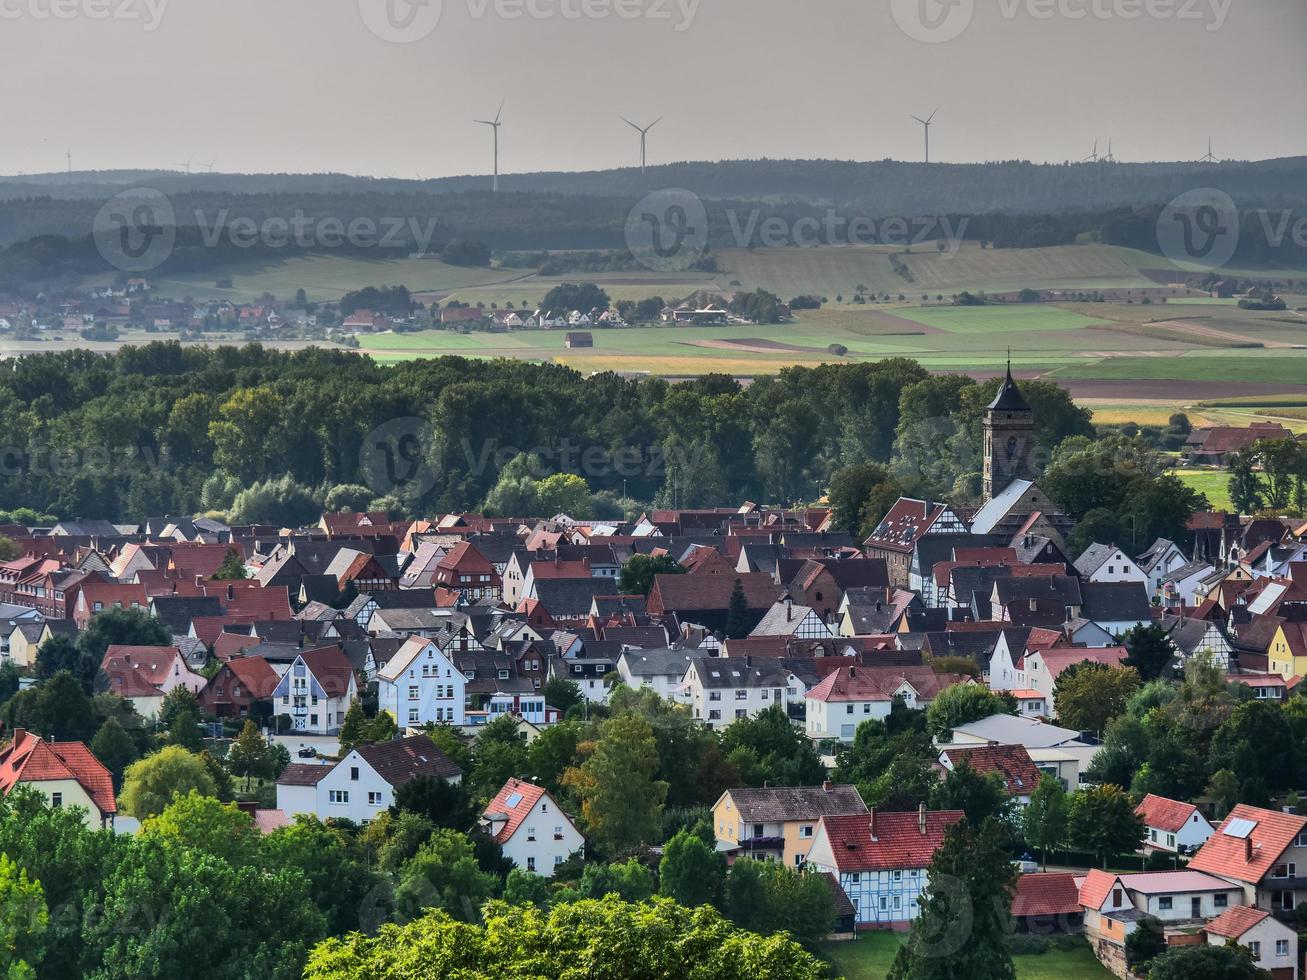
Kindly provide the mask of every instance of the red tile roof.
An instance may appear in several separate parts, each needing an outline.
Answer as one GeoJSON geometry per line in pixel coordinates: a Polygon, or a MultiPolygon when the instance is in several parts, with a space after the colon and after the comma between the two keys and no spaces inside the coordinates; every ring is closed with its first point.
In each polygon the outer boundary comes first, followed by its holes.
{"type": "Polygon", "coordinates": [[[1024,745],[988,745],[972,747],[945,747],[942,753],[955,768],[965,760],[973,771],[981,775],[996,772],[1003,778],[1009,794],[1015,796],[1029,796],[1039,784],[1041,775],[1024,745]]]}
{"type": "Polygon", "coordinates": [[[181,653],[176,646],[135,646],[114,644],[108,647],[102,660],[101,669],[112,678],[116,672],[136,671],[145,681],[156,688],[167,682],[169,676],[181,653]]]}
{"type": "Polygon", "coordinates": [[[1042,873],[1020,875],[1012,901],[1011,913],[1014,917],[1064,915],[1079,913],[1081,909],[1078,890],[1075,883],[1075,875],[1068,873],[1042,873]]]}
{"type": "Polygon", "coordinates": [[[494,836],[496,841],[502,845],[512,838],[514,834],[539,800],[547,794],[543,787],[514,778],[510,778],[483,811],[482,817],[488,819],[494,816],[507,817],[507,821],[494,836]],[[509,801],[515,799],[516,805],[510,806],[509,801]]]}
{"type": "Polygon", "coordinates": [[[1266,918],[1270,913],[1263,910],[1247,906],[1236,906],[1229,909],[1207,924],[1205,930],[1209,935],[1237,939],[1266,918]]]}
{"type": "Polygon", "coordinates": [[[0,752],[0,790],[7,794],[16,784],[47,781],[74,780],[80,784],[103,815],[115,814],[117,810],[111,775],[82,742],[47,742],[35,735],[20,729],[15,729],[13,742],[0,752]]]}
{"type": "Polygon", "coordinates": [[[1118,876],[1098,869],[1092,869],[1081,883],[1079,893],[1079,904],[1083,907],[1096,910],[1101,908],[1108,896],[1119,880],[1118,876]]]}
{"type": "Polygon", "coordinates": [[[946,508],[942,505],[909,498],[900,498],[864,543],[866,547],[908,553],[912,551],[916,543],[946,512],[946,508]]]}
{"type": "Polygon", "coordinates": [[[1283,853],[1307,826],[1307,817],[1292,815],[1240,804],[1233,809],[1217,830],[1192,859],[1188,867],[1193,870],[1204,871],[1237,881],[1252,883],[1259,881],[1268,874],[1283,853]],[[1254,824],[1247,839],[1226,835],[1235,820],[1247,821],[1254,824]]]}
{"type": "Polygon", "coordinates": [[[874,811],[867,815],[823,817],[821,821],[837,868],[842,872],[927,868],[943,841],[946,829],[965,817],[961,810],[945,811],[930,811],[926,813],[926,833],[921,833],[918,813],[878,813],[874,811]],[[872,836],[873,821],[875,826],[875,840],[872,836]]]}
{"type": "Polygon", "coordinates": [[[1134,812],[1142,818],[1148,827],[1170,832],[1179,831],[1189,820],[1197,808],[1192,804],[1173,800],[1152,794],[1147,794],[1134,812]]]}
{"type": "Polygon", "coordinates": [[[964,683],[969,679],[959,674],[936,673],[931,667],[868,667],[852,665],[832,672],[806,695],[809,699],[826,702],[869,701],[891,701],[904,682],[910,684],[921,700],[932,701],[941,690],[958,683],[964,683]]]}

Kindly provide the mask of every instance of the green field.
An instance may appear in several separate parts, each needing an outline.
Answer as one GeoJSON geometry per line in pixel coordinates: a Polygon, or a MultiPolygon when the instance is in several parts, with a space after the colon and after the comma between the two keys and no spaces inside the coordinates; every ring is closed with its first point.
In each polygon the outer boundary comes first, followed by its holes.
{"type": "Polygon", "coordinates": [[[898,316],[954,334],[979,334],[990,335],[1020,332],[1050,332],[1071,331],[1110,324],[1110,320],[1090,317],[1054,306],[1040,305],[966,307],[932,307],[895,310],[898,316]]]}
{"type": "Polygon", "coordinates": [[[1229,493],[1229,473],[1220,470],[1202,469],[1178,469],[1171,472],[1188,486],[1205,495],[1215,511],[1233,511],[1229,493]]]}
{"type": "MultiPolygon", "coordinates": [[[[903,937],[899,934],[884,932],[870,932],[851,942],[823,943],[820,952],[831,961],[834,974],[850,980],[882,980],[887,976],[903,937]]],[[[1086,942],[1075,950],[1054,950],[1038,955],[1018,955],[1013,957],[1018,980],[1098,980],[1112,976],[1095,958],[1089,944],[1086,942]]]]}

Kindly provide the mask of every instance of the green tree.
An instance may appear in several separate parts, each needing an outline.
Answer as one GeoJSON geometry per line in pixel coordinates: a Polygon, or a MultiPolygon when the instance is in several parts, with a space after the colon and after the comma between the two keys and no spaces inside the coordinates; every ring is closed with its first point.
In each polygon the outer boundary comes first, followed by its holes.
{"type": "Polygon", "coordinates": [[[1133,802],[1119,786],[1107,784],[1083,789],[1071,795],[1069,810],[1069,840],[1075,847],[1097,855],[1105,869],[1109,859],[1118,855],[1133,853],[1141,846],[1145,835],[1143,820],[1135,814],[1133,802]]]}
{"type": "Polygon", "coordinates": [[[548,476],[537,485],[536,489],[542,513],[550,516],[565,514],[576,519],[585,519],[591,516],[592,505],[590,489],[583,477],[573,474],[558,473],[548,476]]]}
{"type": "Polygon", "coordinates": [[[159,620],[140,610],[115,608],[106,610],[92,617],[85,631],[78,636],[77,645],[85,660],[93,664],[98,669],[109,646],[114,645],[145,646],[170,646],[173,641],[167,627],[159,620]]]}
{"type": "Polygon", "coordinates": [[[1153,916],[1147,915],[1138,922],[1134,931],[1126,937],[1125,948],[1128,965],[1134,972],[1143,972],[1138,968],[1145,967],[1157,956],[1166,950],[1168,946],[1162,922],[1153,916]]]}
{"type": "Polygon", "coordinates": [[[1016,872],[1004,848],[1005,830],[992,820],[975,829],[964,820],[949,827],[930,865],[928,885],[918,900],[920,911],[890,970],[889,980],[951,980],[960,976],[973,980],[1015,980],[1015,968],[1006,944],[1016,872]]]}
{"type": "Polygon", "coordinates": [[[503,897],[504,901],[511,905],[519,905],[532,904],[540,908],[547,908],[550,902],[552,893],[548,879],[536,874],[515,867],[507,876],[503,897]]]}
{"type": "Polygon", "coordinates": [[[181,747],[191,752],[198,753],[204,748],[203,736],[200,727],[201,722],[198,711],[187,709],[179,712],[174,716],[165,736],[165,744],[181,747]]]}
{"type": "Polygon", "coordinates": [[[724,906],[727,917],[741,928],[764,935],[787,932],[810,949],[830,934],[834,919],[833,902],[830,890],[820,875],[797,872],[777,862],[759,861],[743,858],[733,863],[726,877],[724,891],[724,906]]]}
{"type": "Polygon", "coordinates": [[[119,802],[125,812],[141,820],[161,813],[174,798],[195,791],[204,796],[215,796],[216,789],[213,779],[198,756],[178,746],[169,746],[132,764],[126,771],[119,802]]]}
{"type": "Polygon", "coordinates": [[[997,772],[982,774],[976,772],[965,758],[945,774],[943,779],[931,790],[929,807],[933,810],[961,810],[972,825],[978,827],[987,819],[996,819],[1005,826],[1010,826],[1014,812],[1014,802],[1008,793],[1005,781],[997,772]]]}
{"type": "Polygon", "coordinates": [[[439,908],[452,916],[467,922],[478,921],[480,908],[496,891],[496,879],[481,870],[471,843],[466,835],[460,832],[442,829],[435,832],[401,870],[399,887],[396,892],[396,911],[402,918],[413,919],[424,909],[439,908]]]}
{"type": "Polygon", "coordinates": [[[277,478],[256,482],[236,495],[231,512],[231,521],[241,524],[263,524],[279,527],[297,528],[313,523],[321,514],[323,508],[310,489],[298,483],[289,474],[277,478]]]}
{"type": "Polygon", "coordinates": [[[178,795],[158,814],[144,821],[141,830],[142,834],[159,838],[187,849],[213,855],[220,858],[233,867],[257,866],[260,861],[260,834],[250,817],[232,804],[226,804],[192,790],[185,795],[178,795]]]}
{"type": "Polygon", "coordinates": [[[792,722],[784,706],[774,705],[750,718],[739,719],[726,728],[721,737],[721,749],[739,770],[746,785],[760,786],[767,782],[774,786],[809,786],[821,784],[827,775],[812,741],[792,722]]]}
{"type": "Polygon", "coordinates": [[[1094,662],[1086,662],[1071,665],[1058,676],[1054,690],[1054,702],[1058,720],[1064,725],[1074,730],[1101,733],[1109,721],[1125,712],[1127,699],[1140,687],[1139,673],[1132,667],[1122,668],[1094,662]]]}
{"type": "Polygon", "coordinates": [[[100,671],[101,658],[97,659],[84,653],[81,645],[62,635],[53,637],[38,649],[34,673],[39,680],[47,680],[62,671],[71,674],[87,695],[93,694],[100,671]]]}
{"type": "Polygon", "coordinates": [[[624,862],[608,864],[597,862],[586,862],[578,887],[579,897],[597,899],[613,894],[628,902],[645,902],[654,895],[654,880],[652,871],[634,857],[624,862]]]}
{"type": "Polygon", "coordinates": [[[99,727],[92,703],[71,673],[60,671],[45,681],[14,696],[0,710],[0,716],[10,728],[22,727],[59,741],[88,741],[99,727]]]}
{"type": "Polygon", "coordinates": [[[541,693],[548,705],[558,709],[565,717],[573,708],[582,704],[584,696],[578,684],[562,677],[554,676],[542,685],[541,693]]]}
{"type": "Polygon", "coordinates": [[[243,778],[245,782],[245,792],[249,791],[251,778],[258,776],[266,777],[268,770],[268,744],[260,732],[253,719],[246,719],[241,731],[228,750],[227,765],[232,774],[243,778]]]}
{"type": "Polygon", "coordinates": [[[751,624],[751,616],[747,598],[741,580],[737,578],[730,596],[724,632],[727,639],[744,639],[749,635],[751,624]]]}
{"type": "Polygon", "coordinates": [[[1208,761],[1214,770],[1228,770],[1237,774],[1239,781],[1238,801],[1260,806],[1268,804],[1272,795],[1296,786],[1296,774],[1304,758],[1304,753],[1286,716],[1286,711],[1277,704],[1264,701],[1250,701],[1237,706],[1231,715],[1217,730],[1212,740],[1208,761]]]}
{"type": "Polygon", "coordinates": [[[863,463],[834,471],[831,477],[827,496],[833,512],[832,518],[836,529],[847,533],[860,541],[870,530],[867,525],[878,521],[883,514],[867,514],[866,509],[874,491],[891,479],[888,469],[883,465],[875,463],[863,463]]]}
{"type": "Polygon", "coordinates": [[[726,869],[725,857],[710,847],[698,836],[682,830],[666,843],[659,867],[659,893],[686,906],[719,905],[726,869]]]}
{"type": "Polygon", "coordinates": [[[1031,796],[1031,801],[1022,814],[1024,837],[1031,846],[1039,849],[1043,866],[1046,871],[1048,851],[1060,848],[1064,845],[1069,825],[1069,800],[1059,778],[1045,774],[1031,796]]]}
{"type": "Polygon", "coordinates": [[[1270,973],[1257,967],[1246,947],[1201,945],[1170,948],[1152,960],[1148,974],[1149,980],[1268,980],[1270,973]]]}
{"type": "Polygon", "coordinates": [[[573,311],[579,311],[587,314],[594,309],[605,310],[609,308],[611,300],[606,292],[593,283],[564,283],[552,288],[544,297],[542,309],[564,316],[573,311]]]}
{"type": "Polygon", "coordinates": [[[89,746],[92,753],[110,772],[114,779],[115,787],[121,787],[123,776],[126,770],[139,756],[136,745],[117,719],[110,717],[102,724],[89,746]]]}
{"type": "Polygon", "coordinates": [[[525,734],[519,729],[513,717],[504,715],[482,728],[478,734],[473,753],[473,761],[468,780],[474,793],[487,798],[491,797],[511,778],[520,778],[527,775],[528,757],[525,734]]]}
{"type": "Polygon", "coordinates": [[[307,895],[326,918],[327,932],[341,934],[371,925],[369,905],[378,893],[384,893],[389,882],[375,869],[363,843],[343,828],[325,825],[315,817],[299,814],[291,826],[280,828],[264,839],[263,847],[268,865],[291,872],[307,885],[307,895]]]}
{"type": "Polygon", "coordinates": [[[549,911],[497,902],[487,907],[483,926],[460,923],[441,912],[431,912],[404,927],[384,927],[375,938],[359,933],[323,942],[313,951],[304,974],[306,980],[353,980],[360,977],[406,976],[425,978],[452,976],[511,976],[522,972],[527,961],[532,977],[557,980],[573,975],[580,963],[589,975],[609,977],[748,977],[752,980],[820,980],[828,975],[825,965],[784,934],[764,939],[733,927],[711,908],[688,909],[664,898],[638,905],[610,898],[554,906],[549,911]]]}
{"type": "Polygon", "coordinates": [[[35,980],[44,956],[49,919],[44,892],[40,883],[30,879],[26,870],[20,867],[5,854],[0,853],[0,974],[9,980],[35,980]]]}
{"type": "Polygon", "coordinates": [[[582,802],[582,812],[592,843],[603,852],[613,855],[656,840],[668,787],[666,782],[656,778],[659,767],[656,742],[650,723],[629,713],[611,718],[600,724],[593,751],[581,766],[567,769],[562,780],[582,802]]]}
{"type": "Polygon", "coordinates": [[[350,705],[341,724],[339,735],[340,750],[342,757],[350,752],[363,742],[368,720],[364,712],[361,701],[355,700],[350,705]]]}
{"type": "Polygon", "coordinates": [[[618,589],[622,595],[648,595],[652,588],[655,576],[660,574],[673,575],[685,574],[685,570],[675,559],[668,555],[651,556],[642,554],[634,554],[624,565],[618,578],[618,589]]]}
{"type": "Polygon", "coordinates": [[[566,769],[574,763],[583,733],[583,728],[579,722],[565,721],[544,729],[528,747],[527,756],[528,769],[532,777],[539,780],[551,793],[556,794],[562,790],[562,776],[566,769]]]}
{"type": "Polygon", "coordinates": [[[246,580],[248,576],[243,560],[237,549],[233,547],[227,553],[222,563],[213,576],[214,580],[224,581],[233,580],[246,580]]]}
{"type": "Polygon", "coordinates": [[[1256,514],[1262,510],[1264,505],[1261,484],[1254,467],[1254,459],[1250,454],[1232,453],[1225,462],[1230,473],[1228,488],[1229,496],[1237,514],[1244,515],[1256,514]]]}
{"type": "Polygon", "coordinates": [[[1125,666],[1134,668],[1144,683],[1159,678],[1169,678],[1174,670],[1178,652],[1166,629],[1158,624],[1133,627],[1124,634],[1122,641],[1129,654],[1123,662],[1125,666]]]}
{"type": "Polygon", "coordinates": [[[431,821],[434,826],[460,830],[465,830],[474,823],[476,811],[463,785],[430,776],[418,776],[400,785],[395,794],[395,805],[397,809],[420,815],[431,821]]]}
{"type": "Polygon", "coordinates": [[[927,728],[932,737],[940,741],[949,740],[952,728],[998,714],[1015,714],[1015,701],[978,684],[956,684],[942,690],[931,703],[926,712],[927,728]]]}

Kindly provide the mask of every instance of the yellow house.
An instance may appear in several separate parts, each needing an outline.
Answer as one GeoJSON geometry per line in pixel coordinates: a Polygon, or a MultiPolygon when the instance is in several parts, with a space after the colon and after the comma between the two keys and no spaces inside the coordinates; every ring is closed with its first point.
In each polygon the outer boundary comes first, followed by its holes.
{"type": "Polygon", "coordinates": [[[854,786],[835,786],[828,782],[819,787],[784,787],[738,788],[725,791],[713,806],[713,821],[718,851],[729,854],[732,860],[739,857],[779,861],[790,867],[800,866],[805,862],[821,817],[867,814],[868,809],[854,786]]]}
{"type": "Polygon", "coordinates": [[[1268,660],[1268,671],[1273,674],[1278,674],[1287,680],[1307,675],[1307,623],[1297,623],[1290,622],[1281,624],[1267,650],[1268,660]]]}
{"type": "Polygon", "coordinates": [[[112,827],[116,813],[116,803],[111,775],[83,743],[46,741],[22,729],[15,729],[13,741],[0,751],[0,792],[6,795],[16,786],[27,786],[41,793],[52,807],[78,807],[83,811],[85,824],[90,828],[112,827]]]}

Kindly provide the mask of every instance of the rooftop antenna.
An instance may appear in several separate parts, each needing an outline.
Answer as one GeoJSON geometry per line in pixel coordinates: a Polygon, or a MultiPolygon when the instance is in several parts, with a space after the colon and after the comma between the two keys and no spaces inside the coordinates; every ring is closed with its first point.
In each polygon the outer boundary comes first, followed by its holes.
{"type": "Polygon", "coordinates": [[[930,127],[939,110],[937,108],[928,118],[923,119],[914,115],[910,117],[923,125],[925,134],[925,161],[928,165],[930,161],[930,127]]]}
{"type": "Polygon", "coordinates": [[[625,117],[621,117],[627,124],[640,133],[640,155],[642,176],[645,174],[647,161],[647,134],[661,121],[663,117],[661,117],[653,123],[646,127],[642,128],[635,123],[625,117]]]}
{"type": "Polygon", "coordinates": [[[1212,141],[1210,137],[1209,137],[1207,154],[1201,158],[1199,162],[1211,164],[1212,163],[1217,163],[1218,161],[1213,152],[1212,141]]]}
{"type": "Polygon", "coordinates": [[[499,129],[502,124],[501,120],[504,103],[501,101],[501,105],[493,121],[487,120],[475,120],[476,123],[486,125],[492,128],[494,136],[494,165],[492,190],[497,192],[499,188],[498,184],[499,178],[498,145],[498,137],[499,129]]]}
{"type": "Polygon", "coordinates": [[[1098,141],[1095,139],[1092,153],[1080,162],[1092,162],[1096,163],[1100,161],[1100,156],[1098,152],[1098,141]]]}

